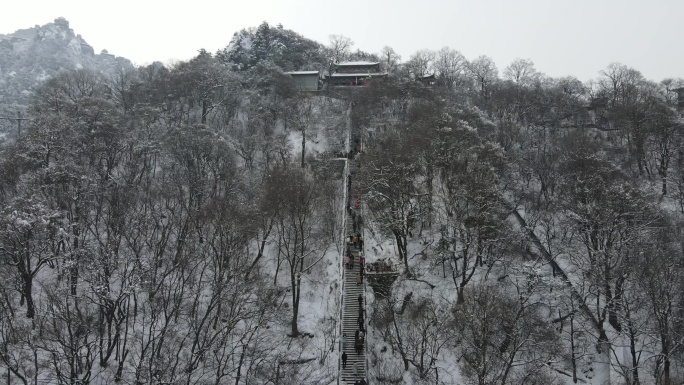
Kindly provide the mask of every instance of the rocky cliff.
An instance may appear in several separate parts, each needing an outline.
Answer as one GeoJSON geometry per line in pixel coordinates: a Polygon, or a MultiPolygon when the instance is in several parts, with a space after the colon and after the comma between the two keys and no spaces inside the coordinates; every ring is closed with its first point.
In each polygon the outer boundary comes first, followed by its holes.
{"type": "MultiPolygon", "coordinates": [[[[63,70],[86,68],[111,77],[121,70],[134,69],[133,65],[128,59],[110,54],[105,50],[96,55],[91,46],[71,29],[67,20],[63,18],[56,18],[53,23],[21,30],[5,35],[0,34],[0,116],[15,116],[17,112],[25,109],[37,87],[45,80],[63,70]]],[[[8,124],[0,120],[0,130],[8,124]]]]}

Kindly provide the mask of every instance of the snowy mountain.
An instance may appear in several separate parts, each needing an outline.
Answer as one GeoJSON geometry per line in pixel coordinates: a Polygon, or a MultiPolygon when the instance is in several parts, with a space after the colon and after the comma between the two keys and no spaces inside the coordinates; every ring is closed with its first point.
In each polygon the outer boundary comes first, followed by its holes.
{"type": "Polygon", "coordinates": [[[110,54],[104,49],[97,55],[91,46],[71,29],[67,20],[60,17],[53,22],[42,26],[37,25],[31,28],[19,30],[7,35],[0,35],[0,117],[9,113],[14,116],[17,109],[22,109],[27,106],[34,91],[42,82],[62,70],[67,70],[84,68],[93,70],[106,76],[114,74],[121,69],[132,69],[133,65],[128,59],[110,54]]]}
{"type": "Polygon", "coordinates": [[[286,29],[281,25],[271,26],[266,22],[264,22],[257,28],[244,29],[235,33],[228,45],[217,53],[220,60],[231,65],[234,69],[243,70],[253,67],[260,63],[269,62],[285,70],[318,70],[323,68],[326,61],[325,48],[322,44],[307,38],[292,30],[286,29]]]}

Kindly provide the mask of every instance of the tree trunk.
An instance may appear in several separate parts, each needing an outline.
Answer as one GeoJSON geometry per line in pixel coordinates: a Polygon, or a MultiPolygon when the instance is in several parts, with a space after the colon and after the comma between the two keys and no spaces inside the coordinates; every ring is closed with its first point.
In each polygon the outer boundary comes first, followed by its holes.
{"type": "Polygon", "coordinates": [[[279,235],[278,242],[278,247],[277,249],[278,251],[276,255],[276,268],[274,276],[273,285],[275,287],[277,287],[277,281],[281,263],[281,253],[282,239],[279,235]]]}
{"type": "Polygon", "coordinates": [[[306,130],[304,129],[302,129],[302,143],[301,162],[301,168],[304,168],[305,166],[305,156],[306,136],[306,130]]]}
{"type": "Polygon", "coordinates": [[[464,294],[464,285],[462,285],[457,288],[457,305],[460,304],[464,303],[465,299],[464,294]]]}
{"type": "Polygon", "coordinates": [[[411,277],[411,273],[408,265],[408,261],[406,247],[406,237],[402,235],[399,231],[393,231],[395,238],[397,242],[397,247],[398,253],[402,263],[404,266],[407,277],[411,277]]]}
{"type": "Polygon", "coordinates": [[[73,226],[73,234],[74,238],[73,243],[73,251],[71,255],[72,260],[70,270],[70,292],[72,296],[75,296],[77,292],[77,287],[79,276],[78,262],[79,246],[79,236],[80,234],[78,222],[78,217],[77,217],[73,226]]]}
{"type": "Polygon", "coordinates": [[[663,358],[663,385],[671,385],[670,370],[670,353],[668,337],[661,334],[661,355],[663,358]]]}
{"type": "Polygon", "coordinates": [[[670,362],[669,355],[666,355],[664,359],[664,366],[663,370],[664,376],[664,385],[671,385],[670,372],[670,362]]]}
{"type": "Polygon", "coordinates": [[[237,369],[235,384],[235,385],[239,385],[239,382],[241,378],[241,371],[244,361],[246,348],[244,344],[242,347],[242,351],[240,355],[239,363],[237,369]]]}
{"type": "MultiPolygon", "coordinates": [[[[291,279],[292,284],[291,284],[293,304],[293,308],[292,309],[293,313],[291,323],[291,330],[290,337],[299,337],[298,324],[298,317],[300,294],[300,289],[301,279],[297,271],[297,267],[298,263],[296,261],[295,264],[292,268],[291,279]]],[[[303,257],[301,260],[303,263],[303,257]]],[[[301,268],[299,270],[301,273],[301,268]]]]}
{"type": "Polygon", "coordinates": [[[304,243],[304,230],[301,231],[302,236],[300,256],[297,262],[295,262],[295,268],[296,276],[297,277],[293,276],[293,298],[295,299],[293,302],[293,309],[292,332],[292,336],[296,338],[299,334],[298,327],[298,318],[299,304],[301,296],[301,274],[304,269],[304,254],[305,250],[304,243]]]}
{"type": "MultiPolygon", "coordinates": [[[[606,298],[608,309],[608,317],[610,325],[618,332],[622,332],[622,326],[620,321],[619,312],[619,304],[617,304],[618,299],[613,295],[607,291],[606,294],[606,298]]],[[[609,284],[605,285],[609,288],[609,284]]]]}
{"type": "MultiPolygon", "coordinates": [[[[572,375],[573,383],[577,383],[578,379],[577,378],[577,368],[575,351],[574,328],[574,316],[570,316],[570,335],[571,353],[572,375]]],[[[574,312],[574,307],[573,310],[574,312]]]]}
{"type": "Polygon", "coordinates": [[[605,330],[601,330],[598,340],[597,349],[598,356],[596,362],[599,365],[598,370],[595,370],[596,376],[596,382],[602,385],[611,385],[611,354],[610,356],[611,348],[610,343],[606,334],[605,330]]]}
{"type": "Polygon", "coordinates": [[[266,243],[272,229],[275,221],[271,220],[267,228],[264,232],[263,237],[259,245],[258,253],[245,274],[245,279],[246,281],[260,259],[264,256],[264,252],[266,243]]]}
{"type": "MultiPolygon", "coordinates": [[[[299,336],[298,325],[298,321],[297,323],[298,317],[298,303],[297,305],[293,305],[293,313],[291,323],[291,330],[290,337],[297,337],[299,336]]],[[[294,299],[293,302],[294,304],[294,299]]]]}
{"type": "Polygon", "coordinates": [[[632,368],[631,372],[634,385],[640,385],[640,381],[638,369],[639,362],[638,361],[638,355],[636,349],[636,344],[635,331],[632,325],[630,325],[629,328],[630,347],[630,351],[632,359],[632,368]]]}
{"type": "Polygon", "coordinates": [[[27,318],[32,319],[34,318],[35,312],[34,302],[32,296],[32,278],[29,274],[25,274],[23,278],[24,283],[23,286],[23,293],[22,293],[26,300],[27,311],[26,316],[27,318]]]}
{"type": "Polygon", "coordinates": [[[122,356],[123,357],[119,360],[117,369],[114,380],[117,384],[121,381],[126,357],[127,357],[129,351],[127,349],[122,356]]]}
{"type": "Polygon", "coordinates": [[[409,361],[406,352],[405,352],[398,325],[396,321],[396,316],[391,306],[390,305],[389,310],[392,316],[392,320],[397,341],[397,345],[402,361],[404,365],[404,370],[407,371],[409,370],[409,361]]]}

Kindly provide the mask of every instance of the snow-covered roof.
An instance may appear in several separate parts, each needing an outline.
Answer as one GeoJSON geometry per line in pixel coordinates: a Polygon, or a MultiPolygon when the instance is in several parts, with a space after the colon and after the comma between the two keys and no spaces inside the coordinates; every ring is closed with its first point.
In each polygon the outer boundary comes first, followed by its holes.
{"type": "Polygon", "coordinates": [[[310,75],[319,74],[319,71],[291,71],[289,72],[285,72],[286,74],[293,75],[310,75]]]}
{"type": "Polygon", "coordinates": [[[328,76],[333,77],[352,77],[371,76],[385,76],[388,74],[386,73],[370,73],[367,72],[363,73],[336,73],[328,76]]]}
{"type": "Polygon", "coordinates": [[[343,62],[337,63],[334,65],[339,66],[354,66],[373,65],[377,65],[381,64],[379,62],[361,61],[350,61],[348,62],[343,62]]]}

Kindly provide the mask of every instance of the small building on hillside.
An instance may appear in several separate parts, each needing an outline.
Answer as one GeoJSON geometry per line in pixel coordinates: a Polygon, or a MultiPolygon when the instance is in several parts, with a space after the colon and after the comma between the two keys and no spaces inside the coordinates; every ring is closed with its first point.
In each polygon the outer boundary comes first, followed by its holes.
{"type": "Polygon", "coordinates": [[[320,75],[320,71],[292,71],[285,73],[291,76],[296,86],[302,91],[319,91],[320,75]]]}
{"type": "Polygon", "coordinates": [[[681,88],[676,88],[671,90],[671,91],[676,93],[677,97],[677,107],[679,108],[683,108],[684,106],[684,87],[679,87],[681,88]]]}
{"type": "Polygon", "coordinates": [[[605,97],[599,97],[597,98],[592,98],[591,102],[586,107],[589,125],[598,127],[605,128],[610,124],[607,118],[608,106],[608,99],[605,97]]]}
{"type": "Polygon", "coordinates": [[[425,86],[434,86],[436,83],[436,78],[434,74],[429,74],[431,75],[425,75],[419,78],[419,81],[425,86]]]}
{"type": "Polygon", "coordinates": [[[358,86],[368,86],[373,78],[378,78],[387,76],[387,73],[380,72],[380,62],[357,61],[355,62],[341,62],[333,65],[333,73],[325,76],[326,81],[329,86],[335,87],[358,86]]]}

